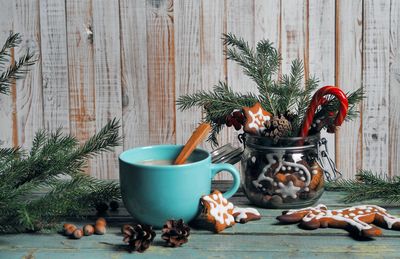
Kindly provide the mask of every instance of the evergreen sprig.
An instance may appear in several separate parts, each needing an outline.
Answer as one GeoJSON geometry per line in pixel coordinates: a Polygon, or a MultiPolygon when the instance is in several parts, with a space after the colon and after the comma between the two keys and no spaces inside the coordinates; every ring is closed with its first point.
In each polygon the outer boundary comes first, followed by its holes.
{"type": "Polygon", "coordinates": [[[11,49],[18,46],[21,42],[21,38],[20,34],[11,32],[3,46],[0,52],[0,71],[4,71],[0,73],[0,94],[8,94],[10,91],[10,87],[13,81],[15,80],[24,78],[28,71],[28,67],[36,64],[35,53],[27,49],[25,54],[18,60],[17,59],[11,60],[11,49]]]}
{"type": "MultiPolygon", "coordinates": [[[[218,145],[216,135],[224,128],[225,118],[235,110],[240,110],[244,107],[249,107],[260,101],[263,108],[275,115],[283,115],[291,117],[292,129],[291,135],[297,135],[299,131],[305,115],[308,106],[311,101],[313,93],[317,89],[319,81],[314,77],[309,77],[304,80],[304,69],[302,61],[298,59],[292,61],[291,68],[289,74],[278,76],[278,71],[281,64],[281,55],[269,40],[262,40],[257,43],[255,49],[251,47],[244,39],[230,33],[228,34],[223,34],[223,43],[227,47],[225,53],[227,59],[234,61],[243,68],[243,72],[253,80],[257,86],[258,94],[248,93],[244,94],[236,93],[224,82],[219,82],[212,91],[202,91],[192,94],[180,96],[177,101],[178,109],[185,110],[195,106],[204,108],[205,112],[204,120],[212,124],[212,133],[208,139],[213,145],[218,145]]],[[[362,90],[350,93],[349,99],[350,109],[349,120],[356,114],[356,103],[360,101],[362,97],[362,90]]],[[[321,109],[319,115],[326,114],[330,111],[338,108],[339,104],[336,100],[332,99],[325,108],[321,109]]]]}
{"type": "Polygon", "coordinates": [[[120,127],[119,121],[115,120],[110,121],[96,134],[80,146],[76,138],[67,134],[62,134],[60,129],[55,132],[40,131],[36,134],[30,151],[26,152],[19,148],[0,148],[0,212],[0,232],[35,231],[54,226],[61,217],[68,216],[77,216],[84,215],[97,202],[120,198],[119,185],[114,182],[99,180],[84,174],[83,170],[87,164],[88,159],[102,152],[109,151],[122,142],[118,132],[120,127]],[[46,192],[42,196],[34,195],[38,190],[46,192]]]}
{"type": "Polygon", "coordinates": [[[400,203],[400,177],[398,176],[391,178],[373,173],[372,171],[364,170],[360,170],[356,175],[356,179],[342,179],[335,182],[328,183],[326,187],[329,190],[338,191],[342,191],[346,192],[346,196],[343,199],[344,202],[352,202],[369,200],[374,199],[378,199],[386,203],[400,203]]]}

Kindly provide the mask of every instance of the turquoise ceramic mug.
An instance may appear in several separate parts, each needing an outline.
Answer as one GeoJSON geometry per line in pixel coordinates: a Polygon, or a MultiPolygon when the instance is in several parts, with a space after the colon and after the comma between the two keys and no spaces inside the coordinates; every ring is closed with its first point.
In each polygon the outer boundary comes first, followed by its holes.
{"type": "Polygon", "coordinates": [[[122,198],[125,206],[130,214],[141,223],[150,224],[156,227],[162,227],[166,220],[171,219],[183,219],[186,223],[195,218],[200,213],[200,198],[204,195],[208,195],[211,191],[211,181],[216,174],[221,171],[226,171],[230,172],[234,179],[233,186],[222,195],[226,198],[230,198],[237,190],[240,184],[240,178],[239,173],[234,166],[227,164],[212,164],[210,153],[201,149],[196,149],[188,159],[189,163],[181,165],[159,165],[165,163],[162,161],[172,161],[177,157],[183,146],[179,145],[158,145],[136,148],[125,151],[119,156],[120,172],[120,183],[122,198]]]}

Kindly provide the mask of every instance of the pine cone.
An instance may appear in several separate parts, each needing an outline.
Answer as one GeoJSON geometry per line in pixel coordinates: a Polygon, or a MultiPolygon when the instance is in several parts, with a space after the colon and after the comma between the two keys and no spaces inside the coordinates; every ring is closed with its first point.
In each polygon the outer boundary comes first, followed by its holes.
{"type": "Polygon", "coordinates": [[[133,226],[126,226],[123,233],[124,237],[123,241],[129,245],[130,252],[135,251],[142,253],[143,252],[147,249],[148,249],[150,245],[153,241],[156,235],[157,234],[153,231],[152,226],[148,225],[145,225],[137,224],[133,226]]]}
{"type": "Polygon", "coordinates": [[[190,228],[184,223],[182,219],[181,219],[177,221],[173,220],[168,220],[164,226],[163,225],[162,234],[162,239],[166,240],[168,246],[175,247],[181,246],[183,244],[188,242],[188,238],[190,234],[190,228]]]}
{"type": "Polygon", "coordinates": [[[273,139],[277,142],[279,138],[284,137],[288,135],[292,129],[291,122],[282,115],[278,115],[280,116],[275,116],[270,120],[265,122],[264,124],[266,128],[263,132],[263,136],[269,137],[273,139]]]}

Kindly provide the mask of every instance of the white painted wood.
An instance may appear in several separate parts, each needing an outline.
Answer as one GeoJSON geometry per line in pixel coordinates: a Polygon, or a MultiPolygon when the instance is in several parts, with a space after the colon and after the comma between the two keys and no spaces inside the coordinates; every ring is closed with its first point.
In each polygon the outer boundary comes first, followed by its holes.
{"type": "MultiPolygon", "coordinates": [[[[341,0],[337,1],[336,12],[336,41],[336,85],[346,92],[353,91],[362,86],[362,44],[363,30],[362,26],[363,22],[362,17],[362,0],[352,1],[341,0]]],[[[338,168],[342,173],[344,178],[354,178],[356,171],[362,168],[362,163],[363,159],[362,154],[363,150],[362,143],[362,128],[361,119],[358,118],[352,121],[345,122],[336,135],[336,160],[338,168]]],[[[358,105],[361,114],[362,105],[358,105]]]]}
{"type": "Polygon", "coordinates": [[[390,38],[389,71],[390,75],[389,82],[390,91],[389,112],[389,171],[390,175],[395,176],[393,175],[400,176],[400,167],[399,163],[400,159],[400,98],[400,1],[391,1],[390,10],[390,38]]]}
{"type": "Polygon", "coordinates": [[[73,135],[77,136],[79,140],[83,141],[91,136],[95,131],[95,107],[93,59],[93,41],[92,35],[93,31],[91,6],[89,1],[84,1],[76,0],[76,1],[66,1],[67,23],[67,37],[68,59],[69,84],[70,106],[70,128],[73,135]]]}
{"type": "Polygon", "coordinates": [[[305,18],[307,6],[303,4],[306,3],[302,0],[295,0],[293,1],[281,1],[281,36],[280,51],[282,55],[282,73],[285,74],[290,72],[291,63],[294,59],[298,58],[304,61],[305,64],[308,64],[308,62],[305,49],[306,49],[306,34],[305,36],[307,19],[305,18]]]}
{"type": "Polygon", "coordinates": [[[39,0],[16,0],[14,3],[14,10],[8,10],[14,12],[14,17],[18,17],[14,22],[14,30],[22,34],[23,36],[23,43],[20,47],[15,49],[15,54],[18,56],[24,53],[27,47],[38,54],[38,61],[36,65],[32,67],[30,72],[24,79],[16,81],[16,105],[17,111],[18,144],[26,148],[30,148],[35,134],[38,130],[43,128],[43,124],[42,75],[40,53],[40,25],[39,0]]]}
{"type": "Polygon", "coordinates": [[[42,67],[43,95],[43,114],[44,126],[46,130],[54,131],[61,126],[64,133],[69,133],[69,91],[67,55],[66,20],[65,1],[61,0],[40,0],[40,26],[42,67]]]}
{"type": "Polygon", "coordinates": [[[280,39],[281,27],[280,21],[281,1],[279,0],[263,1],[265,0],[254,0],[254,39],[255,43],[263,39],[267,39],[274,43],[274,47],[278,48],[280,39]]]}
{"type": "MultiPolygon", "coordinates": [[[[226,22],[225,1],[205,0],[201,1],[200,28],[200,51],[201,73],[201,85],[204,90],[212,90],[214,85],[218,84],[218,81],[224,81],[226,78],[227,63],[223,53],[224,49],[221,38],[222,33],[226,32],[226,22]]],[[[223,173],[216,175],[215,179],[229,179],[227,174],[223,173]]],[[[220,134],[217,138],[221,146],[225,142],[224,138],[224,134],[220,134]]],[[[213,149],[209,143],[203,146],[209,150],[213,149]]]]}
{"type": "MultiPolygon", "coordinates": [[[[175,75],[175,85],[176,97],[196,92],[202,89],[200,65],[200,1],[174,0],[174,19],[175,75]]],[[[177,144],[185,144],[198,125],[202,117],[201,108],[195,108],[184,111],[176,110],[176,140],[177,144]]]]}
{"type": "Polygon", "coordinates": [[[389,35],[390,23],[390,2],[384,0],[378,1],[364,0],[363,23],[364,28],[363,43],[364,58],[363,63],[363,79],[364,87],[367,97],[365,100],[363,110],[363,168],[373,170],[377,172],[388,172],[388,168],[389,136],[388,132],[389,122],[389,35]]]}
{"type": "Polygon", "coordinates": [[[148,91],[149,97],[148,101],[149,119],[149,133],[150,140],[149,144],[153,144],[176,143],[176,129],[175,82],[175,68],[173,12],[173,0],[162,1],[158,0],[147,1],[146,13],[147,35],[147,55],[148,77],[148,91]]]}
{"type": "MultiPolygon", "coordinates": [[[[93,37],[92,9],[90,1],[75,0],[66,2],[67,38],[68,68],[70,109],[70,131],[79,141],[83,142],[93,135],[96,131],[95,116],[95,95],[94,74],[93,51],[93,37]]],[[[90,164],[87,172],[91,173],[90,164]]]]}
{"type": "MultiPolygon", "coordinates": [[[[146,1],[34,0],[0,1],[4,11],[0,19],[0,40],[4,40],[10,29],[23,34],[24,40],[21,48],[14,50],[17,55],[27,46],[41,52],[39,60],[25,80],[19,81],[10,96],[0,96],[0,139],[7,145],[23,144],[28,148],[35,132],[40,128],[54,129],[61,125],[83,141],[94,134],[111,117],[123,118],[124,148],[153,144],[184,142],[202,115],[198,109],[182,112],[176,111],[175,100],[181,94],[192,93],[200,89],[209,89],[220,80],[226,80],[237,91],[255,91],[255,84],[244,75],[240,66],[224,60],[221,36],[223,32],[233,32],[249,41],[252,46],[261,38],[270,38],[282,53],[283,61],[281,72],[288,73],[292,59],[299,58],[305,61],[306,73],[320,77],[322,85],[335,83],[346,91],[353,91],[363,84],[367,95],[362,106],[362,119],[344,123],[336,137],[336,160],[345,177],[351,177],[361,168],[398,175],[399,143],[398,131],[400,118],[398,97],[400,93],[399,73],[399,1],[371,0],[346,1],[342,0],[248,1],[230,0],[212,1],[152,0],[146,1]]],[[[91,174],[101,178],[117,178],[117,160],[115,154],[92,164],[91,174]]],[[[238,144],[236,132],[231,128],[223,131],[219,138],[221,144],[230,143],[238,144]]],[[[220,174],[217,179],[228,179],[227,174],[220,174]]],[[[331,148],[334,141],[329,139],[331,148]]]]}
{"type": "MultiPolygon", "coordinates": [[[[306,45],[305,62],[309,61],[305,66],[305,77],[310,77],[315,76],[320,79],[319,87],[322,87],[326,85],[335,85],[335,0],[325,0],[321,1],[317,0],[310,0],[307,7],[308,9],[305,20],[308,24],[306,28],[306,37],[308,34],[308,39],[305,39],[306,45]]],[[[328,133],[324,130],[320,136],[328,140],[328,151],[333,160],[335,157],[335,135],[328,133]]]]}
{"type": "MultiPolygon", "coordinates": [[[[97,132],[110,120],[114,118],[122,118],[121,84],[120,47],[119,12],[119,4],[118,0],[104,0],[100,1],[96,1],[92,3],[93,17],[93,34],[94,56],[95,98],[96,104],[95,108],[96,120],[96,130],[97,132]]],[[[118,156],[122,151],[122,147],[117,147],[113,153],[103,153],[95,158],[93,161],[94,168],[91,174],[99,178],[108,179],[117,179],[119,174],[118,169],[118,156]]]]}
{"type": "MultiPolygon", "coordinates": [[[[207,90],[212,90],[215,85],[220,81],[225,81],[226,77],[227,62],[223,53],[224,49],[221,38],[222,34],[226,31],[226,24],[225,1],[203,0],[200,7],[201,12],[200,15],[200,52],[201,74],[201,81],[202,89],[207,90]]],[[[212,148],[210,144],[205,145],[208,149],[212,148]]],[[[217,139],[221,143],[221,136],[219,135],[217,139]]]]}
{"type": "Polygon", "coordinates": [[[121,65],[123,121],[124,149],[128,149],[134,147],[147,145],[150,141],[149,136],[149,125],[147,71],[147,30],[144,21],[146,21],[146,1],[140,1],[120,0],[121,48],[121,65]]]}
{"type": "MultiPolygon", "coordinates": [[[[13,112],[13,107],[12,94],[6,95],[0,94],[0,147],[9,147],[13,145],[13,132],[17,132],[17,129],[13,130],[16,125],[13,124],[12,116],[13,112]]],[[[12,10],[7,12],[3,12],[0,16],[0,24],[2,25],[0,28],[0,42],[1,48],[10,34],[13,29],[13,12],[12,12],[14,5],[12,1],[4,0],[0,0],[0,6],[6,10],[12,10]]],[[[13,87],[15,93],[15,84],[13,87]]],[[[4,71],[2,70],[0,73],[4,71]]]]}

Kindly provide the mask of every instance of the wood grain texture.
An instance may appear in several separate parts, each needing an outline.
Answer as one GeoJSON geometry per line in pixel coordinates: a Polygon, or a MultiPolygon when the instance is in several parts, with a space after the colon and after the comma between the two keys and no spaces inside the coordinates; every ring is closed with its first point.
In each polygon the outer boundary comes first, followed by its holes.
{"type": "Polygon", "coordinates": [[[40,26],[42,67],[43,95],[43,117],[45,129],[53,131],[61,127],[64,133],[69,133],[69,91],[67,54],[66,23],[65,1],[61,0],[51,1],[53,0],[40,0],[40,26]]]}
{"type": "MultiPolygon", "coordinates": [[[[203,90],[212,90],[213,86],[218,84],[219,81],[225,81],[227,77],[227,62],[224,55],[224,47],[222,43],[221,37],[223,33],[226,33],[226,12],[225,8],[226,4],[226,0],[222,1],[207,0],[203,0],[200,7],[201,11],[200,16],[200,54],[201,84],[203,90]]],[[[227,142],[227,132],[226,128],[217,138],[221,146],[222,144],[227,142]]],[[[220,173],[215,176],[215,179],[229,179],[230,175],[227,173],[220,173]]],[[[208,143],[202,146],[210,150],[212,149],[211,145],[208,143]]]]}
{"type": "MultiPolygon", "coordinates": [[[[152,144],[184,143],[201,118],[201,109],[180,112],[176,110],[175,100],[179,95],[193,93],[201,89],[211,89],[220,80],[227,81],[236,92],[256,91],[255,84],[245,76],[238,65],[224,59],[221,33],[234,32],[252,45],[265,37],[274,42],[282,54],[283,61],[280,73],[288,73],[292,59],[299,58],[304,60],[306,74],[315,75],[321,79],[321,86],[334,83],[347,92],[363,86],[368,96],[360,106],[362,118],[344,124],[334,140],[330,134],[329,142],[331,149],[336,151],[336,162],[346,178],[353,177],[357,169],[361,168],[398,175],[400,103],[397,98],[400,94],[399,61],[399,1],[371,0],[295,0],[291,1],[277,0],[218,0],[187,1],[179,0],[108,0],[28,0],[8,1],[0,0],[4,10],[1,16],[0,41],[4,40],[10,30],[21,33],[24,40],[22,46],[14,51],[17,57],[27,46],[39,52],[39,61],[24,80],[20,80],[12,89],[10,96],[0,95],[0,142],[7,146],[20,144],[29,147],[35,132],[40,128],[54,129],[60,126],[83,141],[91,136],[112,117],[122,118],[124,149],[152,144]]],[[[117,178],[116,154],[123,149],[119,148],[116,152],[93,162],[87,172],[101,178],[117,178]]],[[[220,144],[232,143],[238,145],[237,132],[228,127],[219,137],[220,144]]],[[[228,179],[230,175],[222,173],[216,179],[228,179]]],[[[209,144],[202,146],[211,149],[209,144]]]]}
{"type": "Polygon", "coordinates": [[[121,64],[121,73],[123,125],[124,145],[124,149],[128,149],[134,147],[147,145],[150,141],[149,136],[148,86],[147,63],[147,27],[143,24],[146,19],[146,1],[140,1],[120,0],[120,10],[121,64]]]}
{"type": "Polygon", "coordinates": [[[307,65],[308,61],[306,60],[307,56],[305,56],[306,50],[306,41],[307,17],[306,19],[307,11],[307,6],[303,0],[295,0],[293,1],[281,1],[281,38],[280,49],[282,57],[282,73],[285,74],[290,71],[291,63],[294,59],[298,58],[304,61],[304,64],[307,65]]]}
{"type": "Polygon", "coordinates": [[[263,39],[267,39],[274,43],[274,47],[278,48],[281,35],[281,29],[280,25],[281,21],[280,17],[281,9],[281,1],[279,0],[263,1],[265,0],[254,0],[254,39],[255,43],[263,39]]]}
{"type": "MultiPolygon", "coordinates": [[[[157,234],[151,246],[144,253],[140,254],[140,258],[267,258],[287,258],[289,254],[294,258],[353,258],[377,257],[377,254],[390,258],[398,258],[400,231],[383,229],[383,235],[367,242],[351,237],[345,229],[323,228],[312,230],[306,230],[299,228],[297,224],[282,225],[277,223],[276,217],[282,214],[282,210],[256,208],[262,216],[260,220],[249,222],[245,224],[237,224],[218,235],[214,234],[208,230],[197,227],[192,228],[189,242],[176,249],[165,247],[165,242],[161,237],[161,230],[155,230],[157,234]]],[[[131,258],[138,254],[127,252],[127,245],[122,243],[121,228],[122,224],[131,224],[136,221],[127,212],[123,205],[117,212],[109,212],[107,231],[106,235],[95,235],[77,240],[70,239],[57,233],[29,233],[0,235],[0,258],[22,258],[32,256],[36,258],[55,258],[68,259],[72,257],[81,258],[111,258],[116,255],[120,258],[131,258]]],[[[319,202],[325,204],[331,209],[348,208],[349,204],[343,204],[340,200],[344,195],[340,192],[325,192],[319,202]]],[[[253,207],[244,196],[243,192],[239,191],[229,200],[235,205],[242,207],[253,207]]],[[[73,224],[80,226],[93,223],[96,215],[89,215],[89,219],[70,219],[73,224]]],[[[232,183],[213,184],[212,189],[224,189],[232,183]]],[[[389,213],[399,216],[400,208],[390,208],[389,213]]]]}
{"type": "MultiPolygon", "coordinates": [[[[362,50],[363,44],[362,13],[363,7],[362,0],[356,1],[351,1],[341,0],[336,2],[336,57],[335,80],[335,84],[346,92],[353,91],[362,86],[362,50]]],[[[352,121],[346,122],[341,126],[340,130],[336,135],[336,162],[339,169],[345,178],[353,178],[357,170],[362,168],[363,154],[362,131],[362,122],[360,117],[352,121]]],[[[358,105],[361,114],[362,105],[358,105]]]]}
{"type": "Polygon", "coordinates": [[[14,3],[14,17],[18,17],[18,23],[14,22],[14,30],[22,34],[23,36],[23,43],[17,48],[15,48],[15,54],[17,55],[25,53],[27,47],[28,48],[37,53],[38,61],[36,65],[32,67],[30,71],[25,78],[16,82],[16,102],[17,116],[18,144],[30,149],[36,131],[43,128],[43,109],[42,76],[40,48],[40,21],[39,0],[16,0],[14,3]]]}
{"type": "MultiPolygon", "coordinates": [[[[13,146],[13,133],[17,132],[16,124],[14,125],[12,120],[13,114],[13,102],[11,94],[7,95],[0,94],[0,146],[13,146]]],[[[0,24],[2,25],[0,28],[0,43],[2,44],[6,40],[10,33],[13,29],[13,11],[14,5],[12,1],[4,0],[0,0],[0,6],[6,10],[10,10],[12,11],[5,12],[0,15],[0,24]]],[[[14,88],[13,92],[15,92],[15,84],[10,88],[14,88]]]]}
{"type": "Polygon", "coordinates": [[[389,166],[389,171],[392,176],[400,176],[400,167],[399,163],[400,159],[400,98],[399,100],[400,92],[400,18],[400,1],[391,1],[390,10],[390,39],[389,46],[390,44],[389,63],[389,101],[389,166]]]}
{"type": "MultiPolygon", "coordinates": [[[[95,97],[96,103],[95,107],[96,121],[96,131],[98,131],[110,120],[114,118],[122,119],[121,82],[120,51],[119,4],[118,0],[97,0],[92,3],[93,17],[93,33],[94,55],[95,91],[95,97]]],[[[122,147],[116,147],[114,152],[103,153],[95,158],[92,162],[93,168],[92,175],[104,179],[118,179],[118,156],[122,151],[122,147]]],[[[123,130],[120,129],[120,135],[123,130]]]]}
{"type": "Polygon", "coordinates": [[[386,173],[388,172],[388,168],[389,136],[388,132],[389,126],[389,42],[390,16],[388,14],[390,10],[390,2],[386,1],[376,1],[364,0],[363,23],[363,85],[367,97],[364,102],[362,118],[363,122],[363,168],[386,173]]]}
{"type": "MultiPolygon", "coordinates": [[[[198,91],[202,89],[200,62],[200,1],[174,0],[174,24],[175,68],[175,86],[176,96],[186,95],[198,91]]],[[[176,116],[176,144],[185,144],[194,130],[196,129],[202,117],[201,108],[196,107],[182,112],[177,109],[176,116]]]]}
{"type": "Polygon", "coordinates": [[[147,54],[148,76],[148,90],[149,98],[148,102],[149,118],[149,134],[150,139],[149,144],[155,144],[176,143],[176,121],[175,112],[176,114],[175,100],[176,96],[175,91],[175,74],[174,33],[173,0],[149,0],[147,3],[146,14],[147,36],[147,54]]]}
{"type": "MultiPolygon", "coordinates": [[[[307,11],[306,21],[308,24],[306,27],[307,32],[305,33],[307,37],[305,40],[306,48],[304,61],[309,63],[305,63],[305,77],[314,76],[320,79],[319,86],[334,85],[335,83],[335,0],[325,0],[321,1],[317,0],[307,0],[306,2],[308,10],[307,11]]],[[[335,135],[327,133],[324,129],[320,137],[326,138],[328,142],[328,151],[331,157],[335,158],[335,135]]]]}
{"type": "Polygon", "coordinates": [[[87,0],[84,1],[78,0],[66,2],[67,31],[68,65],[69,90],[70,102],[70,126],[71,134],[75,135],[80,141],[86,140],[96,132],[95,101],[94,69],[93,50],[93,32],[92,9],[91,1],[87,0]]]}

